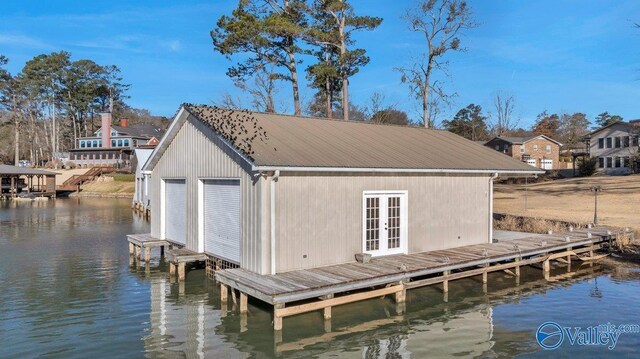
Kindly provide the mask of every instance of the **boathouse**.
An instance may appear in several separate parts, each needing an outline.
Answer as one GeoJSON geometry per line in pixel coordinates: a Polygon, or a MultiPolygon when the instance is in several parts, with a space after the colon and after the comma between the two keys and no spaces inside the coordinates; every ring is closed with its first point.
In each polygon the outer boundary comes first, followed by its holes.
{"type": "Polygon", "coordinates": [[[12,198],[16,197],[21,193],[30,193],[38,196],[51,197],[56,197],[56,176],[58,173],[37,169],[26,167],[20,167],[0,164],[0,198],[12,198]]]}
{"type": "Polygon", "coordinates": [[[150,192],[151,214],[151,237],[171,242],[257,274],[272,274],[352,262],[362,253],[380,256],[423,252],[491,242],[493,181],[499,174],[528,175],[542,173],[537,169],[446,131],[421,128],[301,117],[222,109],[206,106],[183,105],[142,171],[152,173],[150,192]]]}

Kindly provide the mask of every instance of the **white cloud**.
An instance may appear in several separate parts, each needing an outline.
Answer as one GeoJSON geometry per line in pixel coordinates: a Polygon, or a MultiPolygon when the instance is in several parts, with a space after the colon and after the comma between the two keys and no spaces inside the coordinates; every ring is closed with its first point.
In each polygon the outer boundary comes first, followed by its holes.
{"type": "Polygon", "coordinates": [[[12,34],[0,33],[0,44],[7,45],[11,45],[31,48],[48,49],[53,47],[49,44],[36,38],[20,34],[12,34]]]}

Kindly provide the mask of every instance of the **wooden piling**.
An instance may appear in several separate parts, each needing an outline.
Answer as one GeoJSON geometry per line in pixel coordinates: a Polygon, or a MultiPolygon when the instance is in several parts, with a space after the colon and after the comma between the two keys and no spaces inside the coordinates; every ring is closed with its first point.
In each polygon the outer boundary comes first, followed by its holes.
{"type": "Polygon", "coordinates": [[[448,279],[450,272],[449,270],[445,270],[443,273],[444,280],[443,281],[443,292],[446,293],[449,291],[449,287],[448,283],[449,281],[448,279]]]}
{"type": "Polygon", "coordinates": [[[224,284],[220,284],[220,295],[221,303],[226,304],[228,303],[228,286],[227,286],[224,284]]]}
{"type": "Polygon", "coordinates": [[[178,280],[180,281],[184,281],[186,277],[186,263],[182,262],[179,262],[178,265],[178,280]]]}
{"type": "Polygon", "coordinates": [[[283,319],[280,312],[284,309],[284,303],[275,303],[274,306],[274,317],[273,321],[274,325],[274,330],[279,331],[283,330],[282,329],[283,323],[283,319]]]}
{"type": "Polygon", "coordinates": [[[150,262],[151,256],[151,249],[150,247],[146,247],[144,248],[145,252],[145,262],[148,263],[150,262]]]}
{"type": "Polygon", "coordinates": [[[248,297],[246,293],[240,292],[240,313],[242,314],[246,314],[248,311],[248,297]]]}

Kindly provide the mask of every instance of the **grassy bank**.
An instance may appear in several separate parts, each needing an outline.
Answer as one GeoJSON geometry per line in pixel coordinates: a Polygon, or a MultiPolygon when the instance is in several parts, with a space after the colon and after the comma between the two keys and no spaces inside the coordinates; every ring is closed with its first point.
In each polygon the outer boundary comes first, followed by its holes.
{"type": "Polygon", "coordinates": [[[592,186],[601,186],[603,191],[598,194],[598,214],[599,224],[640,229],[640,218],[637,211],[637,204],[640,200],[640,175],[629,176],[605,176],[559,180],[529,185],[496,185],[494,192],[494,212],[522,216],[581,223],[593,223],[594,207],[594,193],[590,191],[592,186]]]}
{"type": "Polygon", "coordinates": [[[77,195],[84,197],[120,197],[125,198],[133,196],[135,189],[135,178],[133,174],[109,174],[111,175],[106,175],[101,179],[85,184],[81,186],[81,192],[77,195]]]}

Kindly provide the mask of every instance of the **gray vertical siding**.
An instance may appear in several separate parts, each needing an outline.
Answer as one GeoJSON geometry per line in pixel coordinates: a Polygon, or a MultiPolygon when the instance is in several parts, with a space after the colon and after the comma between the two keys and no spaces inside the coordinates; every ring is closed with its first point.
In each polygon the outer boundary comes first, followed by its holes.
{"type": "Polygon", "coordinates": [[[277,183],[276,197],[277,267],[278,272],[329,265],[354,261],[354,254],[362,252],[362,191],[389,190],[408,191],[408,252],[412,253],[489,242],[490,221],[490,180],[488,176],[432,176],[424,175],[406,176],[378,174],[369,176],[336,174],[320,175],[300,175],[282,174],[277,183]]]}
{"type": "Polygon", "coordinates": [[[187,230],[186,237],[187,249],[198,251],[198,181],[202,178],[239,178],[241,183],[241,267],[261,273],[263,269],[262,256],[262,245],[260,215],[261,201],[260,180],[254,184],[249,169],[243,159],[237,154],[224,145],[220,139],[215,136],[212,130],[193,118],[189,118],[182,126],[153,169],[150,192],[151,196],[151,234],[155,237],[161,237],[161,223],[161,180],[167,178],[185,178],[187,187],[187,230]]]}

